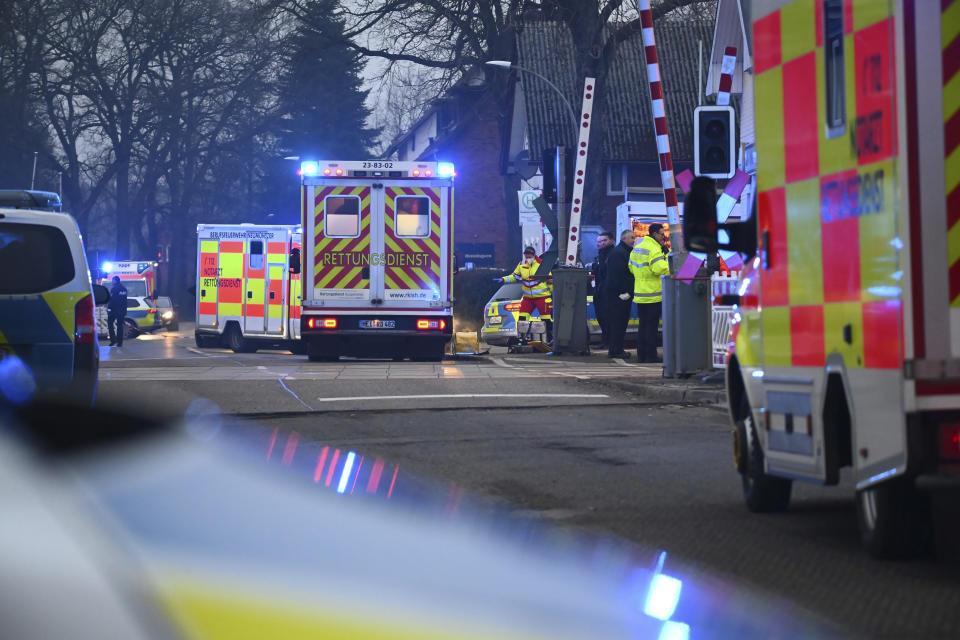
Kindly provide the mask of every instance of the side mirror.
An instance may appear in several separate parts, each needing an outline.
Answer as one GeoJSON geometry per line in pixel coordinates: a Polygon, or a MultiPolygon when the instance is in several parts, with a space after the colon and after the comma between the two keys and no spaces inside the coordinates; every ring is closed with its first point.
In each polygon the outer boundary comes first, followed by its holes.
{"type": "Polygon", "coordinates": [[[105,286],[98,284],[93,284],[92,287],[95,304],[97,306],[105,305],[109,302],[110,298],[109,290],[105,286]]]}
{"type": "Polygon", "coordinates": [[[301,274],[301,250],[297,248],[293,248],[290,253],[289,265],[290,273],[295,274],[301,274]]]}

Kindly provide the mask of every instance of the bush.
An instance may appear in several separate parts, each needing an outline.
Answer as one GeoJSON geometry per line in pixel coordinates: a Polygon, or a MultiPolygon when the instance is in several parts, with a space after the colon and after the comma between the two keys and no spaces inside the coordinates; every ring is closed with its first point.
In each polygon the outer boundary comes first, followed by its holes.
{"type": "Polygon", "coordinates": [[[502,269],[493,269],[485,268],[466,271],[461,271],[454,276],[454,316],[455,320],[454,327],[455,331],[478,331],[484,322],[483,311],[485,305],[501,285],[491,279],[505,275],[509,271],[502,269]]]}

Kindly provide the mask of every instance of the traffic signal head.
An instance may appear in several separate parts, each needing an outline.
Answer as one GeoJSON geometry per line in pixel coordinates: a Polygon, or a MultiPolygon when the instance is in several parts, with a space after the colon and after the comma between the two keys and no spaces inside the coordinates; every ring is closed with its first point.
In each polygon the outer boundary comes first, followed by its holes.
{"type": "Polygon", "coordinates": [[[734,109],[729,106],[703,106],[695,108],[694,119],[694,173],[698,176],[723,179],[732,177],[736,169],[736,151],[734,109]]]}

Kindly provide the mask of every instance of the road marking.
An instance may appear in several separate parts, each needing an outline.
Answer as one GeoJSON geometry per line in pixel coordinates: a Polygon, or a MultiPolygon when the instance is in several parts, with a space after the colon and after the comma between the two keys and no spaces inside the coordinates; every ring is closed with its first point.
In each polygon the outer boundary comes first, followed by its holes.
{"type": "Polygon", "coordinates": [[[491,358],[491,361],[501,367],[510,368],[516,368],[515,366],[507,363],[501,358],[491,358]]]}
{"type": "Polygon", "coordinates": [[[213,357],[209,354],[192,347],[186,347],[187,351],[207,357],[213,357]]]}
{"type": "Polygon", "coordinates": [[[291,395],[307,409],[310,411],[315,411],[312,407],[306,403],[294,392],[285,384],[282,378],[276,378],[281,387],[291,395]]]}
{"type": "Polygon", "coordinates": [[[540,393],[532,394],[488,394],[478,393],[476,394],[434,394],[412,395],[397,395],[377,396],[318,398],[316,399],[321,402],[371,401],[376,400],[452,399],[491,398],[523,398],[527,399],[558,398],[599,399],[611,397],[606,394],[544,394],[540,393]]]}

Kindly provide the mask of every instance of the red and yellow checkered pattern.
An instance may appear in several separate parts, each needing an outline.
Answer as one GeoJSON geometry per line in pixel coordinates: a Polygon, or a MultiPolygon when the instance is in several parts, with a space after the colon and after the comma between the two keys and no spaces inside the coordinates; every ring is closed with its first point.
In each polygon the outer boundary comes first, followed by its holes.
{"type": "Polygon", "coordinates": [[[391,266],[388,261],[384,269],[384,282],[386,290],[426,290],[439,291],[440,283],[440,233],[441,215],[440,190],[431,188],[405,187],[386,187],[385,192],[385,254],[395,253],[411,256],[424,256],[428,264],[420,266],[391,266]],[[396,198],[402,196],[421,196],[430,198],[430,227],[429,234],[422,238],[401,237],[397,231],[397,217],[396,198]]]}
{"type": "Polygon", "coordinates": [[[314,275],[314,287],[320,289],[368,289],[370,285],[369,277],[363,277],[370,272],[367,267],[370,263],[361,259],[361,255],[369,258],[370,244],[370,188],[361,186],[346,186],[342,187],[324,187],[316,190],[314,202],[314,228],[316,232],[314,243],[315,270],[314,275]],[[324,215],[325,199],[329,196],[348,196],[358,196],[360,200],[360,211],[361,215],[359,235],[355,238],[329,238],[324,235],[324,215]],[[331,264],[323,262],[326,253],[337,254],[358,254],[346,260],[338,260],[331,264]]]}
{"type": "Polygon", "coordinates": [[[901,352],[899,258],[897,238],[897,145],[894,23],[888,3],[869,0],[843,0],[843,45],[846,131],[828,139],[823,3],[818,0],[797,0],[753,22],[759,229],[768,267],[761,270],[762,342],[763,363],[768,366],[823,366],[828,355],[839,352],[848,368],[899,368],[901,352]]]}
{"type": "Polygon", "coordinates": [[[960,307],[960,0],[941,0],[941,28],[945,155],[946,209],[948,225],[949,289],[950,303],[951,307],[960,307]]]}
{"type": "MultiPolygon", "coordinates": [[[[244,241],[229,241],[221,240],[219,244],[219,275],[217,293],[218,314],[221,319],[225,317],[240,318],[244,315],[244,294],[245,288],[243,284],[245,265],[244,241]]],[[[261,283],[261,299],[263,288],[261,283]]]]}

